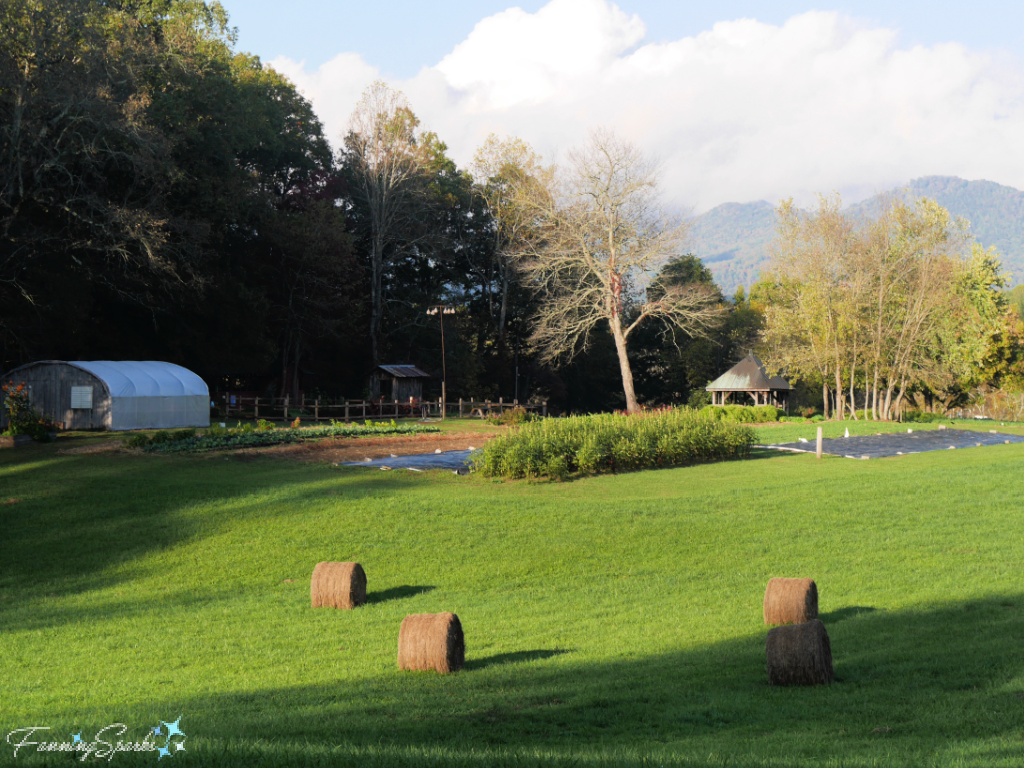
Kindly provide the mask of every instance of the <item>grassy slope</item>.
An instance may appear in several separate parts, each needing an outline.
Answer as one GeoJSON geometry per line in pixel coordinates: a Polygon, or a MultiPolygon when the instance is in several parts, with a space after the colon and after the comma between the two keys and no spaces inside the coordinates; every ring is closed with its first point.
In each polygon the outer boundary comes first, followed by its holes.
{"type": "MultiPolygon", "coordinates": [[[[0,452],[0,500],[21,499],[0,507],[0,732],[31,724],[51,725],[59,735],[124,721],[140,739],[145,727],[182,715],[188,751],[174,757],[184,765],[319,764],[631,764],[649,756],[654,764],[733,765],[1017,765],[1024,746],[1021,727],[1024,704],[1024,548],[1019,531],[1021,445],[860,462],[792,456],[588,479],[564,484],[497,483],[447,474],[387,473],[260,459],[55,454],[61,443],[0,452]],[[766,686],[760,605],[765,582],[774,574],[816,577],[840,681],[828,689],[773,689],[766,686]],[[394,667],[398,625],[408,612],[457,611],[466,629],[468,670],[452,677],[400,672],[394,667]],[[351,613],[308,609],[308,578],[317,560],[358,558],[370,576],[370,604],[351,613]]],[[[117,755],[119,765],[152,764],[150,755],[117,755]]]]}

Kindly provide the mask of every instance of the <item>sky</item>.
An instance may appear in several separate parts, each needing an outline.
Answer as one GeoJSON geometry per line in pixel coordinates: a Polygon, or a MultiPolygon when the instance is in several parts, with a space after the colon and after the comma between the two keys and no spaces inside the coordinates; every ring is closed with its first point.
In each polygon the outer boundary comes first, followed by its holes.
{"type": "Polygon", "coordinates": [[[721,203],[793,198],[805,205],[818,193],[838,192],[850,203],[924,175],[952,175],[1024,187],[1024,2],[866,1],[812,5],[794,0],[693,2],[554,0],[512,4],[492,1],[342,3],[325,0],[222,0],[238,30],[238,45],[289,77],[312,102],[336,147],[362,91],[377,78],[404,92],[425,128],[436,131],[460,166],[468,165],[477,146],[491,133],[522,137],[552,162],[598,127],[612,128],[661,161],[664,193],[673,203],[699,213],[721,203]]]}

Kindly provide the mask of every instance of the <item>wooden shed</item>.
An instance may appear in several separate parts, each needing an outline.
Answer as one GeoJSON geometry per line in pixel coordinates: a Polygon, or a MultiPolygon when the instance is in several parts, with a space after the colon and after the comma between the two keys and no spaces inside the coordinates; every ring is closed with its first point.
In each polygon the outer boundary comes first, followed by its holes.
{"type": "Polygon", "coordinates": [[[407,401],[411,399],[417,401],[423,400],[423,381],[431,377],[414,365],[380,365],[370,377],[370,386],[371,400],[382,396],[390,400],[407,401]]]}
{"type": "Polygon", "coordinates": [[[210,403],[207,385],[198,375],[178,365],[156,361],[40,361],[19,367],[3,375],[3,380],[27,384],[31,406],[37,411],[67,429],[106,428],[112,430],[209,426],[210,403]]]}
{"type": "MultiPolygon", "coordinates": [[[[706,390],[712,393],[714,405],[724,405],[736,395],[741,395],[743,401],[748,396],[753,399],[755,405],[774,405],[788,410],[788,398],[792,387],[784,378],[768,376],[764,365],[752,352],[725,373],[707,386],[706,390]]],[[[741,401],[735,404],[746,404],[741,401]]]]}

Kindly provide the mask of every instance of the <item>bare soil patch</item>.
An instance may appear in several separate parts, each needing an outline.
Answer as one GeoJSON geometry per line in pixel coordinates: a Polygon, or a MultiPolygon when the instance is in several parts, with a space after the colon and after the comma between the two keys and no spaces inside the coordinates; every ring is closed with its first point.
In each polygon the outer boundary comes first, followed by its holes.
{"type": "Polygon", "coordinates": [[[330,439],[252,449],[232,453],[283,458],[312,462],[360,461],[366,458],[375,459],[409,455],[433,453],[437,450],[444,451],[463,450],[481,447],[486,441],[495,437],[498,433],[474,432],[403,435],[374,438],[348,438],[330,439]]]}

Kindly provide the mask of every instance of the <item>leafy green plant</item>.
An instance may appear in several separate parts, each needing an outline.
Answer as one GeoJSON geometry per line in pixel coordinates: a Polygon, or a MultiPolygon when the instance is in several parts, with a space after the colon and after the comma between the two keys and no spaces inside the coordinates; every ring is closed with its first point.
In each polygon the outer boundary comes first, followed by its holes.
{"type": "Polygon", "coordinates": [[[493,425],[499,425],[512,426],[530,422],[541,418],[536,414],[531,413],[524,408],[518,406],[511,409],[505,410],[500,415],[487,417],[486,421],[493,425]]]}
{"type": "Polygon", "coordinates": [[[743,423],[765,423],[778,421],[782,412],[778,408],[769,405],[763,406],[751,406],[728,405],[724,406],[707,406],[700,411],[710,418],[720,421],[733,421],[743,423]]]}
{"type": "Polygon", "coordinates": [[[145,434],[140,433],[129,436],[124,442],[124,446],[131,448],[144,448],[150,444],[150,440],[145,434]]]}
{"type": "Polygon", "coordinates": [[[905,422],[918,423],[950,422],[952,420],[947,416],[940,413],[926,412],[915,410],[909,410],[904,413],[903,419],[905,422]]]}
{"type": "Polygon", "coordinates": [[[264,419],[259,419],[256,424],[255,431],[260,432],[268,432],[272,431],[276,428],[275,424],[264,419]]]}
{"type": "Polygon", "coordinates": [[[202,435],[195,434],[175,442],[164,436],[159,442],[155,437],[168,434],[159,432],[145,449],[152,452],[171,453],[184,453],[259,447],[303,441],[330,438],[415,434],[439,432],[440,428],[421,425],[399,425],[395,421],[374,423],[349,424],[332,420],[330,424],[306,429],[284,429],[262,430],[248,423],[232,430],[211,429],[202,435]]]}
{"type": "Polygon", "coordinates": [[[544,419],[519,426],[510,433],[489,441],[475,458],[475,468],[486,476],[516,478],[547,476],[560,479],[573,475],[686,464],[746,456],[754,442],[754,432],[749,428],[715,419],[706,414],[687,409],[657,411],[639,415],[609,414],[544,419]]]}

